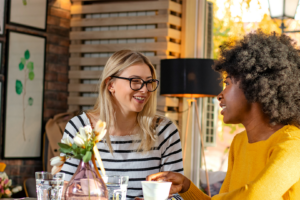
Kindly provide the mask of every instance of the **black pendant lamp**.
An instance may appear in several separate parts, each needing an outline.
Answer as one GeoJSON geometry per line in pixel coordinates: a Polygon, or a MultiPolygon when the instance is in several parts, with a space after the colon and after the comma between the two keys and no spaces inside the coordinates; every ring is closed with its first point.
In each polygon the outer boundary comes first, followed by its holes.
{"type": "Polygon", "coordinates": [[[186,97],[190,98],[209,97],[213,97],[218,95],[222,91],[222,87],[220,83],[220,74],[212,69],[213,63],[215,62],[211,59],[184,58],[186,59],[165,59],[161,60],[161,72],[160,76],[161,80],[160,94],[164,96],[173,97],[186,97]]]}

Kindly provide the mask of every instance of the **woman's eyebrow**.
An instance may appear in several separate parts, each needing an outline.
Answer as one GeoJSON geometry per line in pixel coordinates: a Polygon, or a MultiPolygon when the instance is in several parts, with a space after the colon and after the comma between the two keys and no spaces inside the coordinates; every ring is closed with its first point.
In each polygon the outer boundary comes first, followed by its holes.
{"type": "MultiPolygon", "coordinates": [[[[134,77],[137,78],[141,78],[141,76],[133,75],[131,76],[130,77],[130,78],[134,77]]],[[[148,77],[145,78],[147,79],[152,78],[152,76],[148,76],[148,77]]]]}

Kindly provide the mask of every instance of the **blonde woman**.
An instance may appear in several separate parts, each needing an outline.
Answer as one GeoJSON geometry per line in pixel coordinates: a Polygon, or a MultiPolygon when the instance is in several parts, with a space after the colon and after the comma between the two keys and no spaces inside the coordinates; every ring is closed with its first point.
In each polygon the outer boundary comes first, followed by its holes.
{"type": "MultiPolygon", "coordinates": [[[[97,120],[101,119],[107,123],[107,131],[106,138],[97,144],[107,175],[120,175],[129,176],[129,181],[127,193],[127,199],[133,199],[136,197],[142,197],[142,192],[141,181],[146,180],[147,175],[164,171],[171,171],[183,173],[181,146],[178,130],[172,122],[165,118],[160,117],[156,115],[156,105],[157,89],[159,82],[156,78],[156,74],[155,69],[147,57],[140,53],[129,50],[122,50],[113,54],[107,62],[103,71],[99,91],[99,95],[93,110],[88,111],[71,119],[66,126],[63,138],[68,137],[72,139],[80,127],[88,125],[95,126],[97,120]]],[[[73,160],[67,160],[61,171],[66,173],[66,181],[70,180],[77,167],[79,161],[75,159],[73,160]]],[[[180,196],[173,196],[180,200],[180,196]]]]}

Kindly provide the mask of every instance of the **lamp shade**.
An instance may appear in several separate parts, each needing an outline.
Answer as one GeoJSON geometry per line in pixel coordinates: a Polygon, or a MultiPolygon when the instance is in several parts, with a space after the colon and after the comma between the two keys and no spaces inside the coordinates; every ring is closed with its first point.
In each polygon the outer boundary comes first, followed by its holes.
{"type": "Polygon", "coordinates": [[[269,4],[270,14],[271,18],[283,19],[288,18],[294,18],[295,16],[299,1],[300,0],[269,0],[269,4]]]}
{"type": "Polygon", "coordinates": [[[164,96],[175,97],[193,97],[197,98],[202,97],[213,97],[217,95],[222,91],[222,87],[220,83],[220,74],[212,69],[212,66],[214,63],[212,59],[162,59],[161,62],[161,70],[160,77],[161,81],[160,88],[160,94],[164,96]]]}

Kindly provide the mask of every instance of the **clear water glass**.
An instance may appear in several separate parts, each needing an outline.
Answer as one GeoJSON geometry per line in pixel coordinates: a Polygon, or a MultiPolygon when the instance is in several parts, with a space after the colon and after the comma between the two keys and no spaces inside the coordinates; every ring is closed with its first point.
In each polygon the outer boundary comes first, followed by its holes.
{"type": "Polygon", "coordinates": [[[49,172],[37,172],[35,173],[36,181],[36,185],[37,199],[40,200],[61,200],[64,182],[64,178],[65,174],[63,173],[58,173],[54,175],[53,175],[49,172]]]}
{"type": "Polygon", "coordinates": [[[106,175],[102,177],[105,183],[108,190],[109,196],[108,200],[126,200],[127,189],[128,185],[129,176],[108,175],[107,175],[106,175]]]}

